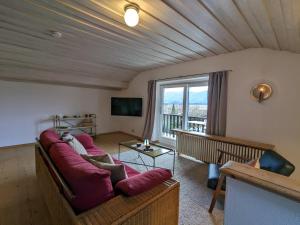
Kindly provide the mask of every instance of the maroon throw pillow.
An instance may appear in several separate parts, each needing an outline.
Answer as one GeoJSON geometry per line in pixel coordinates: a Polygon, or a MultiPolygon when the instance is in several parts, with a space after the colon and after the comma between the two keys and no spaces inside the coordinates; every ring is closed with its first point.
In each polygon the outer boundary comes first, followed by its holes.
{"type": "Polygon", "coordinates": [[[122,180],[117,183],[115,187],[117,191],[119,191],[124,194],[128,196],[133,196],[144,192],[147,191],[169,179],[173,176],[170,170],[161,168],[157,168],[159,169],[154,169],[150,171],[130,177],[127,179],[122,180]]]}
{"type": "Polygon", "coordinates": [[[84,134],[75,135],[75,137],[86,149],[88,148],[92,148],[96,146],[94,145],[92,137],[90,135],[83,133],[84,134]]]}

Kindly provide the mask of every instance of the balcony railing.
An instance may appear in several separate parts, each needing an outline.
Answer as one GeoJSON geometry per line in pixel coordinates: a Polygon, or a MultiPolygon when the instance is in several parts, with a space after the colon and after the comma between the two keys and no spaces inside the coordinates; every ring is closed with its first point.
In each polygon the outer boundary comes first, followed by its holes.
{"type": "MultiPolygon", "coordinates": [[[[164,136],[169,137],[175,138],[175,133],[172,129],[183,129],[183,117],[182,115],[174,114],[163,114],[162,125],[162,132],[164,136]]],[[[201,132],[204,133],[206,128],[206,117],[190,117],[189,115],[188,120],[187,127],[189,131],[201,132]]]]}

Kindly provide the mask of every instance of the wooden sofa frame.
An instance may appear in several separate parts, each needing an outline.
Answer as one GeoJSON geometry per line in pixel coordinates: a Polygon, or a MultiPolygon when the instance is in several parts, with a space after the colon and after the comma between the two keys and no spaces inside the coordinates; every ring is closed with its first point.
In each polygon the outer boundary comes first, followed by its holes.
{"type": "Polygon", "coordinates": [[[51,217],[51,221],[53,225],[116,225],[120,224],[125,225],[178,225],[179,207],[179,182],[171,179],[163,183],[148,191],[133,197],[127,197],[123,195],[119,195],[100,205],[92,209],[76,215],[62,193],[72,196],[72,192],[61,176],[59,174],[52,162],[42,147],[38,141],[35,147],[37,181],[42,195],[49,210],[51,217]],[[48,168],[49,166],[57,179],[56,183],[48,168]]]}

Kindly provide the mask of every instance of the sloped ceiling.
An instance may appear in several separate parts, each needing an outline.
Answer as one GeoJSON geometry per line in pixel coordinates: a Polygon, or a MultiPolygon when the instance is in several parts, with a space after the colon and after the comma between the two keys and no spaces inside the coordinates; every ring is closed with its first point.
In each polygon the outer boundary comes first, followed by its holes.
{"type": "Polygon", "coordinates": [[[162,66],[245,49],[262,47],[280,50],[285,50],[300,53],[300,0],[145,0],[131,0],[140,6],[140,24],[134,28],[127,27],[123,20],[123,7],[131,1],[121,0],[11,0],[7,1],[3,0],[0,4],[0,47],[1,51],[0,60],[0,79],[75,85],[92,87],[111,88],[125,88],[128,82],[137,74],[142,71],[162,66]],[[61,39],[55,39],[50,35],[51,31],[58,31],[62,33],[61,39]]]}

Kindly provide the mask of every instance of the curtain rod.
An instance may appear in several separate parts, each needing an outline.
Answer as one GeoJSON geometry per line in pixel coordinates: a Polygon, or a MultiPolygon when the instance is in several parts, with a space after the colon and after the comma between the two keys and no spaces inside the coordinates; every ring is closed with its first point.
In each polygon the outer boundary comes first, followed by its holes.
{"type": "MultiPolygon", "coordinates": [[[[191,78],[199,76],[207,75],[212,72],[207,72],[205,73],[198,74],[186,75],[174,77],[165,78],[154,80],[156,81],[160,81],[173,80],[178,79],[191,78]]],[[[216,72],[221,72],[226,71],[230,72],[233,70],[222,70],[220,71],[213,71],[216,72]]]]}

